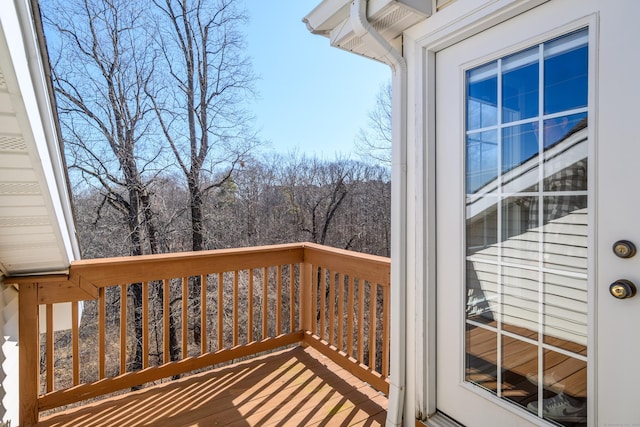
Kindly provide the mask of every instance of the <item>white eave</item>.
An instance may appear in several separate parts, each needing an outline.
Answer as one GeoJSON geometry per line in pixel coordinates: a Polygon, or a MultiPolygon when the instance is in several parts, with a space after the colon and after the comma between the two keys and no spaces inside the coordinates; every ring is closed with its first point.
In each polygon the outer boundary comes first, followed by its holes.
{"type": "Polygon", "coordinates": [[[48,71],[48,64],[43,47],[39,15],[34,19],[30,0],[6,0],[0,10],[0,277],[30,274],[49,274],[67,271],[71,261],[80,258],[67,182],[65,165],[60,147],[59,136],[48,71]]]}
{"type": "MultiPolygon", "coordinates": [[[[351,0],[325,0],[312,11],[303,20],[312,33],[328,37],[332,46],[362,55],[377,60],[383,60],[379,53],[374,50],[360,37],[355,34],[350,21],[350,10],[351,0]]],[[[400,50],[401,46],[401,36],[404,31],[427,18],[431,14],[432,6],[431,0],[369,0],[367,6],[367,18],[370,23],[391,45],[400,50]]]]}

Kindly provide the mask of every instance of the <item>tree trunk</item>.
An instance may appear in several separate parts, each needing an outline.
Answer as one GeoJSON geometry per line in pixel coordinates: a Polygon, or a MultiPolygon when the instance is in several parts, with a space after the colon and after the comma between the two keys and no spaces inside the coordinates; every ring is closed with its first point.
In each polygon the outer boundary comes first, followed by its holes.
{"type": "Polygon", "coordinates": [[[192,233],[192,251],[200,251],[204,249],[204,229],[203,206],[203,197],[197,183],[189,183],[190,198],[191,220],[192,225],[191,229],[192,233]]]}

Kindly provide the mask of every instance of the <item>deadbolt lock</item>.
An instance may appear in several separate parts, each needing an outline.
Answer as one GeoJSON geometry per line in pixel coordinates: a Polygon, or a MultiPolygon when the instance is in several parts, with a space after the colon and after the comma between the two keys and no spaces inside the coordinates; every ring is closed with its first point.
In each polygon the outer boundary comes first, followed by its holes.
{"type": "Polygon", "coordinates": [[[635,285],[631,281],[624,279],[619,279],[610,285],[609,289],[612,296],[618,299],[626,299],[635,296],[637,290],[635,285]]]}
{"type": "Polygon", "coordinates": [[[621,258],[629,258],[633,257],[636,253],[636,249],[635,245],[631,242],[627,240],[620,240],[615,242],[612,249],[613,249],[614,254],[621,258]]]}

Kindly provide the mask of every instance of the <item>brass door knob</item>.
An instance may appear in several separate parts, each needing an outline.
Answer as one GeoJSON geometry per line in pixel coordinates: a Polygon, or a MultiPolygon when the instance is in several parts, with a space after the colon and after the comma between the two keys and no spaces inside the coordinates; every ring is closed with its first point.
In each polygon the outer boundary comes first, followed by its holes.
{"type": "Polygon", "coordinates": [[[636,253],[636,249],[635,245],[631,242],[627,240],[620,240],[615,242],[612,249],[613,249],[614,254],[621,258],[629,258],[633,257],[636,253]]]}
{"type": "Polygon", "coordinates": [[[618,299],[626,299],[635,296],[637,290],[635,285],[631,281],[624,279],[619,279],[611,284],[609,288],[611,295],[618,299]]]}

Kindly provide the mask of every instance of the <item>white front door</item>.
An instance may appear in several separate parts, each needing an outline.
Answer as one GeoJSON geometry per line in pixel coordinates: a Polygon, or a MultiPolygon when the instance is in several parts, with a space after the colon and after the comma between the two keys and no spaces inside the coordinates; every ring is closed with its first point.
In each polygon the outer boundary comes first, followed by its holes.
{"type": "Polygon", "coordinates": [[[640,246],[640,58],[637,42],[640,38],[640,1],[553,0],[463,40],[436,53],[437,404],[439,410],[469,427],[545,425],[580,426],[640,426],[640,296],[619,300],[633,285],[623,281],[611,289],[609,285],[621,279],[640,284],[640,255],[624,259],[624,244],[614,254],[613,243],[625,239],[640,246]]]}

